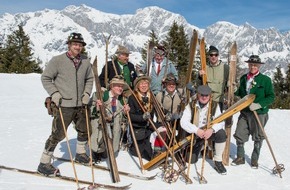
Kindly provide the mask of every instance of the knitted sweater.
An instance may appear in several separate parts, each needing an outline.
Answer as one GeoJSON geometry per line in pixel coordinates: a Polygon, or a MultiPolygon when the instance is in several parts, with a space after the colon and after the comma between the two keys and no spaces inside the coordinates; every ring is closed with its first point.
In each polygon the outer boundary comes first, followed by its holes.
{"type": "Polygon", "coordinates": [[[50,96],[57,92],[61,94],[62,98],[61,107],[75,107],[82,106],[81,98],[84,93],[88,93],[90,95],[92,90],[93,84],[93,75],[91,65],[88,59],[82,59],[78,69],[75,68],[72,60],[67,57],[66,53],[62,54],[54,57],[50,60],[45,69],[41,77],[41,79],[43,86],[50,96]]]}

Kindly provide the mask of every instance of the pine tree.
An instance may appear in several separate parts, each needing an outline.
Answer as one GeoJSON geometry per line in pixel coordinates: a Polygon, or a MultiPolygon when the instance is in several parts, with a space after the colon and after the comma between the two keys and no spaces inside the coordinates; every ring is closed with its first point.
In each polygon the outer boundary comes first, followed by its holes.
{"type": "Polygon", "coordinates": [[[286,107],[287,105],[286,109],[290,109],[290,64],[288,64],[288,69],[286,73],[285,85],[286,97],[287,97],[286,100],[286,107]]]}
{"type": "Polygon", "coordinates": [[[3,46],[6,46],[0,50],[0,72],[9,73],[39,73],[43,72],[39,65],[40,63],[33,59],[33,54],[30,47],[29,48],[30,42],[29,36],[25,34],[25,33],[22,26],[18,25],[18,30],[14,31],[11,35],[8,36],[7,43],[3,46]]]}
{"type": "Polygon", "coordinates": [[[287,97],[286,98],[285,87],[285,80],[281,71],[281,67],[279,66],[276,67],[276,72],[274,74],[273,84],[274,88],[275,96],[275,100],[271,107],[272,108],[279,108],[284,109],[285,107],[285,101],[287,97]]]}
{"type": "Polygon", "coordinates": [[[186,35],[184,30],[184,26],[180,25],[180,27],[175,20],[169,30],[164,42],[163,43],[166,47],[170,47],[168,49],[169,56],[168,54],[169,59],[176,67],[178,71],[179,77],[179,81],[181,85],[185,85],[184,83],[186,75],[187,69],[187,67],[189,63],[189,41],[187,35],[186,35]]]}
{"type": "Polygon", "coordinates": [[[149,34],[149,38],[147,42],[144,43],[144,48],[142,48],[141,53],[142,59],[142,63],[139,64],[143,64],[146,63],[147,59],[146,61],[147,57],[147,47],[149,43],[149,42],[153,42],[154,44],[158,44],[159,42],[158,43],[158,38],[155,32],[153,31],[155,30],[151,30],[149,34]]]}

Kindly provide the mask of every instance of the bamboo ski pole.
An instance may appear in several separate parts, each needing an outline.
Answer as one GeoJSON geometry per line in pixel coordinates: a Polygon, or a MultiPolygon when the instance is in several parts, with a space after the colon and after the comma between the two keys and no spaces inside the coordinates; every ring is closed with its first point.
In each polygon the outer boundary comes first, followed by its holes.
{"type": "MultiPolygon", "coordinates": [[[[205,161],[206,151],[208,143],[208,140],[207,139],[203,140],[205,141],[204,144],[203,156],[202,161],[201,175],[200,178],[201,176],[201,181],[203,181],[204,177],[203,175],[204,171],[204,167],[205,161]]],[[[206,129],[210,129],[209,128],[211,113],[212,101],[212,97],[210,97],[208,109],[207,118],[207,122],[206,129]]]]}
{"type": "MultiPolygon", "coordinates": [[[[191,134],[191,135],[190,150],[188,164],[187,174],[189,177],[191,164],[192,155],[193,145],[194,137],[194,133],[191,134]]],[[[197,119],[196,112],[197,108],[196,110],[196,105],[194,108],[194,123],[196,123],[197,119]]]]}
{"type": "MultiPolygon", "coordinates": [[[[185,175],[183,175],[186,181],[186,183],[190,183],[191,185],[192,181],[184,172],[184,168],[180,165],[175,157],[173,152],[170,149],[166,143],[157,129],[155,125],[152,120],[152,119],[149,118],[149,122],[151,126],[157,134],[161,141],[164,145],[167,150],[169,150],[170,155],[172,156],[173,160],[177,164],[179,168],[181,173],[183,174],[185,175]]],[[[129,89],[136,100],[138,104],[144,113],[145,112],[146,112],[143,106],[139,100],[136,96],[134,92],[133,92],[131,88],[129,88],[129,89]]]]}
{"type": "Polygon", "coordinates": [[[69,154],[70,155],[70,159],[73,169],[76,182],[78,189],[80,189],[79,181],[77,175],[75,165],[73,160],[72,153],[70,148],[69,141],[67,133],[66,128],[63,117],[61,106],[59,104],[59,111],[62,124],[65,135],[67,145],[69,154]]]}
{"type": "Polygon", "coordinates": [[[253,111],[254,114],[259,126],[260,127],[268,146],[274,161],[276,166],[275,167],[273,170],[274,175],[275,173],[275,172],[279,174],[280,178],[282,178],[282,174],[281,176],[282,171],[286,170],[285,169],[283,164],[278,164],[273,152],[272,148],[269,141],[264,129],[262,125],[258,115],[256,111],[253,111]]]}
{"type": "MultiPolygon", "coordinates": [[[[129,125],[131,132],[132,137],[134,145],[136,149],[137,154],[139,161],[142,174],[144,174],[144,166],[140,151],[138,146],[137,141],[135,136],[134,131],[131,120],[130,114],[127,110],[126,112],[127,116],[129,125]]],[[[125,104],[125,99],[123,96],[123,100],[125,104]]]]}
{"type": "Polygon", "coordinates": [[[85,111],[86,119],[86,123],[88,138],[88,144],[89,150],[90,156],[89,154],[90,160],[90,164],[92,175],[92,182],[93,182],[92,186],[95,187],[94,169],[92,159],[92,153],[91,144],[91,140],[90,135],[91,137],[90,128],[89,122],[88,111],[88,107],[89,106],[85,105],[85,111]]]}

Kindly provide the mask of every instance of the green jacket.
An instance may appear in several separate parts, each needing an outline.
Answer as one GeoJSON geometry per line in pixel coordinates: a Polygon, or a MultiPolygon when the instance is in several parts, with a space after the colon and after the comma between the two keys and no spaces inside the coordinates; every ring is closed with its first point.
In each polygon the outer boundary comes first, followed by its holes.
{"type": "MultiPolygon", "coordinates": [[[[260,104],[262,108],[258,110],[257,111],[258,114],[263,114],[268,112],[269,110],[268,106],[274,102],[275,96],[271,79],[267,76],[260,73],[253,79],[252,84],[252,88],[251,88],[249,93],[251,94],[255,94],[256,96],[254,103],[258,103],[260,104]]],[[[247,73],[240,78],[240,85],[238,89],[235,93],[235,95],[240,97],[242,98],[247,95],[246,85],[247,81],[247,73]]],[[[248,107],[243,110],[245,111],[249,111],[248,107]]]]}

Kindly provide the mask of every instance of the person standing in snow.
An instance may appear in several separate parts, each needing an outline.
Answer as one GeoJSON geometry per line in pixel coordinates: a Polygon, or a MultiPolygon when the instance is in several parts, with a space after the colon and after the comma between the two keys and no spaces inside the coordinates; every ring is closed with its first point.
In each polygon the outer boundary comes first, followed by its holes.
{"type": "Polygon", "coordinates": [[[221,113],[222,111],[223,113],[224,105],[224,100],[225,92],[227,87],[229,72],[229,66],[221,61],[220,59],[219,61],[219,50],[214,46],[210,46],[208,51],[209,57],[209,61],[206,66],[206,73],[205,72],[204,70],[200,70],[199,73],[200,85],[202,82],[202,75],[206,74],[207,82],[206,80],[207,85],[212,89],[213,110],[214,108],[215,112],[218,107],[221,113]]]}
{"type": "Polygon", "coordinates": [[[248,73],[243,75],[240,79],[240,85],[234,95],[238,96],[242,98],[248,94],[255,94],[256,96],[254,102],[248,107],[242,110],[238,119],[237,126],[234,136],[236,140],[237,150],[237,156],[230,165],[238,165],[245,164],[245,156],[244,143],[249,140],[249,135],[251,135],[254,142],[254,146],[251,157],[251,167],[257,169],[258,167],[258,161],[262,144],[264,138],[262,130],[261,130],[255,117],[253,111],[256,111],[264,128],[268,120],[268,113],[269,109],[268,106],[274,102],[275,96],[272,83],[271,78],[259,72],[260,68],[263,63],[258,55],[251,55],[247,61],[249,69],[248,73]]]}
{"type": "Polygon", "coordinates": [[[107,82],[111,81],[113,77],[117,75],[121,75],[123,76],[126,83],[132,88],[133,88],[133,83],[137,76],[137,74],[134,66],[133,63],[129,62],[129,57],[130,51],[125,47],[121,45],[119,45],[117,51],[116,49],[115,55],[112,59],[112,60],[107,62],[107,65],[105,65],[102,69],[102,71],[99,77],[101,85],[103,88],[107,88],[109,84],[105,84],[105,76],[107,75],[107,82]],[[106,66],[107,66],[107,74],[106,72],[106,66]]]}
{"type": "Polygon", "coordinates": [[[61,110],[66,130],[73,121],[77,132],[77,137],[75,161],[84,164],[88,164],[90,160],[86,153],[86,146],[88,138],[88,133],[86,123],[86,108],[89,101],[93,85],[93,77],[92,68],[89,59],[81,54],[83,49],[86,44],[81,34],[79,33],[71,33],[68,37],[67,43],[68,45],[68,51],[60,55],[54,57],[50,60],[43,73],[41,79],[43,86],[50,96],[54,107],[53,116],[52,129],[51,134],[47,140],[40,161],[37,171],[46,176],[54,176],[60,174],[59,170],[52,165],[51,160],[55,149],[58,143],[65,138],[65,133],[63,129],[61,116],[59,107],[61,110]]]}
{"type": "Polygon", "coordinates": [[[154,56],[153,60],[151,64],[151,68],[149,69],[149,73],[145,73],[147,72],[147,64],[143,64],[143,66],[139,69],[141,73],[148,74],[146,75],[150,76],[151,80],[150,88],[154,95],[156,95],[160,92],[162,91],[163,87],[162,88],[162,83],[164,79],[168,73],[172,73],[177,80],[178,80],[178,73],[174,65],[168,60],[168,56],[166,56],[166,50],[164,46],[158,45],[154,48],[154,56]]]}
{"type": "MultiPolygon", "coordinates": [[[[209,121],[208,120],[208,114],[210,114],[210,118],[214,118],[213,109],[210,105],[211,98],[212,94],[212,90],[206,85],[202,85],[197,87],[197,99],[188,104],[185,109],[181,118],[180,123],[181,127],[188,133],[194,133],[196,136],[196,142],[193,148],[193,151],[190,163],[195,163],[197,162],[205,140],[211,140],[215,142],[215,153],[214,158],[215,168],[218,173],[225,175],[227,171],[222,162],[222,155],[224,150],[226,138],[226,134],[224,128],[225,123],[222,122],[215,124],[210,128],[204,129],[209,121]]],[[[186,157],[190,157],[187,154],[186,157]]]]}

